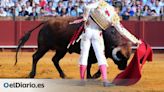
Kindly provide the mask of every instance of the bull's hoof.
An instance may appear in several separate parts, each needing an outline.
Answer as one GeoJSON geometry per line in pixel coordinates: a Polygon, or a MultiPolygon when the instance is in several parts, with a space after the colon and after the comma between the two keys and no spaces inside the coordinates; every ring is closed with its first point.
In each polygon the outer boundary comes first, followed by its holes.
{"type": "Polygon", "coordinates": [[[87,75],[87,79],[93,79],[91,75],[87,75]]]}
{"type": "Polygon", "coordinates": [[[62,79],[66,79],[68,77],[64,74],[60,74],[60,76],[62,79]]]}
{"type": "Polygon", "coordinates": [[[35,74],[31,72],[27,78],[34,78],[35,76],[35,74]]]}
{"type": "Polygon", "coordinates": [[[97,73],[95,74],[94,74],[92,78],[95,79],[99,78],[101,75],[102,74],[97,73]]]}

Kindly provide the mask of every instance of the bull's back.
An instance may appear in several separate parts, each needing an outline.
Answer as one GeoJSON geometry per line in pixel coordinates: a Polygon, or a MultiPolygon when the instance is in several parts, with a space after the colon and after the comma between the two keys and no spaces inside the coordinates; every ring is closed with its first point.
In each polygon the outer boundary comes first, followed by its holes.
{"type": "MultiPolygon", "coordinates": [[[[77,31],[82,24],[83,23],[75,24],[68,24],[73,21],[75,21],[73,20],[80,18],[78,17],[57,17],[55,18],[50,20],[44,25],[39,34],[39,38],[42,38],[42,43],[43,41],[45,45],[46,45],[51,49],[57,49],[61,50],[63,49],[67,49],[67,45],[69,44],[70,40],[72,37],[75,31],[77,31]]],[[[39,40],[38,41],[39,43],[39,40]]]]}

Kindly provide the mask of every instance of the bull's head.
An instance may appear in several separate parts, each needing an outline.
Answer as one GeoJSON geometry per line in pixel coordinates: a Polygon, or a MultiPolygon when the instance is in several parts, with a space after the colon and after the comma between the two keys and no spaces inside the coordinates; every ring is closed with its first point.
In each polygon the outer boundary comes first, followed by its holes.
{"type": "Polygon", "coordinates": [[[112,27],[108,29],[104,32],[103,36],[104,35],[105,52],[105,54],[106,56],[111,58],[118,67],[118,69],[123,70],[127,67],[127,62],[130,56],[131,52],[131,43],[124,38],[112,27]]]}
{"type": "Polygon", "coordinates": [[[129,43],[125,44],[124,45],[113,48],[112,53],[112,58],[115,64],[117,64],[119,69],[122,70],[124,70],[126,68],[128,59],[129,59],[131,52],[131,44],[129,43]]]}

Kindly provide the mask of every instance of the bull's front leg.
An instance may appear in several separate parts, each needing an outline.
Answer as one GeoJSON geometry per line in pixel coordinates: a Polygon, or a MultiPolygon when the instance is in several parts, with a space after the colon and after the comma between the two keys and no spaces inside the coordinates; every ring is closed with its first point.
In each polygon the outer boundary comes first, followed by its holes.
{"type": "Polygon", "coordinates": [[[100,68],[92,77],[91,75],[91,71],[90,73],[92,64],[89,63],[87,66],[87,79],[96,79],[100,77],[101,75],[100,68]]]}
{"type": "Polygon", "coordinates": [[[91,75],[91,71],[90,73],[92,64],[98,63],[97,62],[97,60],[94,52],[92,47],[91,47],[90,51],[89,54],[90,52],[88,59],[87,73],[87,79],[95,79],[100,77],[101,75],[101,73],[99,69],[92,77],[91,75]]]}
{"type": "Polygon", "coordinates": [[[92,77],[90,71],[92,65],[89,63],[87,66],[87,77],[86,75],[87,79],[92,79],[92,77]]]}
{"type": "Polygon", "coordinates": [[[61,68],[59,64],[60,59],[61,59],[65,56],[66,52],[67,51],[56,51],[56,53],[54,57],[53,56],[52,60],[54,64],[54,65],[59,73],[61,78],[66,78],[66,76],[61,68]]]}

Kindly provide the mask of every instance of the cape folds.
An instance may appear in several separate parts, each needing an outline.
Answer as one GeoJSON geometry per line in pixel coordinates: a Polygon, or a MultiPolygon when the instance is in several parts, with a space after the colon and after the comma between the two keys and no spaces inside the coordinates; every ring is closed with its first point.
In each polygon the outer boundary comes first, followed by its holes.
{"type": "Polygon", "coordinates": [[[146,62],[147,61],[152,61],[152,57],[153,53],[151,47],[147,44],[144,42],[143,43],[139,45],[139,46],[134,54],[134,55],[131,61],[128,66],[124,71],[117,75],[113,81],[113,84],[117,85],[126,86],[134,84],[138,82],[141,78],[142,73],[141,72],[143,66],[146,62]]]}

